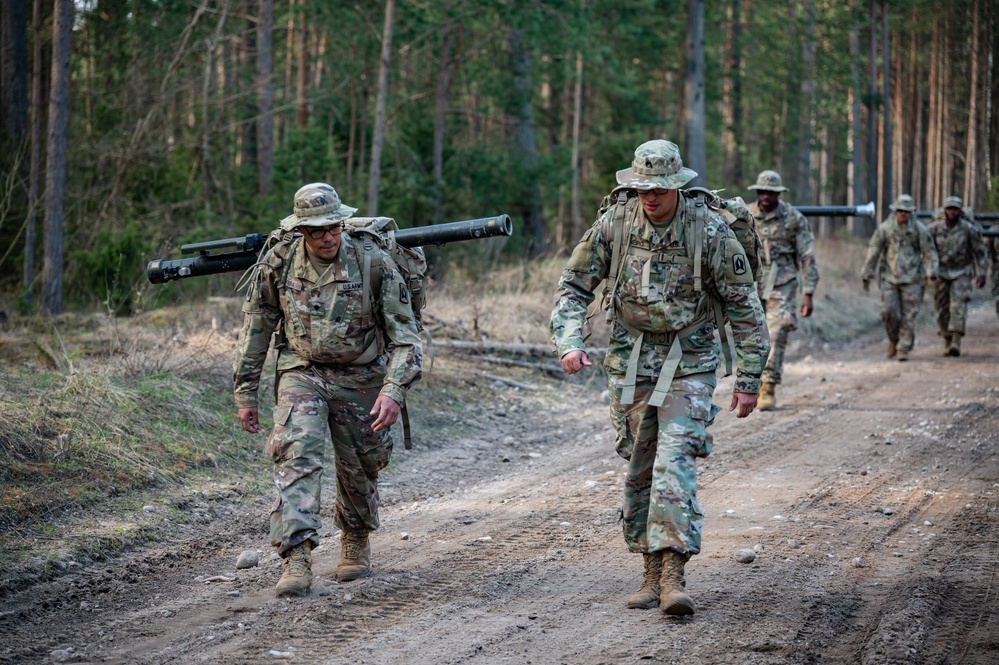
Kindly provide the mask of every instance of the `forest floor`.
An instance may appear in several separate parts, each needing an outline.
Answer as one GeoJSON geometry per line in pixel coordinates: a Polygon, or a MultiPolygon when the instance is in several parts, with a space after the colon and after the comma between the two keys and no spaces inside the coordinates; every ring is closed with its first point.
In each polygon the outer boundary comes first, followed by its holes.
{"type": "MultiPolygon", "coordinates": [[[[570,381],[527,367],[486,368],[474,357],[442,350],[422,391],[423,429],[416,427],[414,450],[395,449],[393,464],[382,477],[382,527],[372,535],[372,576],[346,584],[335,581],[340,537],[330,522],[333,474],[326,474],[323,543],[313,554],[316,578],[311,595],[297,599],[274,598],[281,565],[268,543],[267,518],[273,497],[267,489],[238,476],[203,479],[185,490],[186,502],[171,504],[199,517],[164,538],[99,561],[71,565],[63,575],[15,590],[0,598],[0,663],[477,663],[549,664],[652,663],[771,665],[798,663],[960,663],[990,665],[999,662],[999,326],[990,302],[973,308],[961,358],[942,357],[939,339],[924,321],[908,363],[887,360],[881,334],[870,333],[844,346],[799,345],[791,350],[776,410],[739,419],[724,411],[713,424],[714,452],[699,465],[699,501],[705,509],[703,551],[687,565],[687,587],[698,608],[691,618],[667,618],[654,610],[628,610],[624,600],[641,581],[642,557],[626,552],[618,520],[624,464],[616,455],[599,371],[570,381]],[[246,550],[260,551],[260,566],[236,570],[236,559],[246,550]],[[751,564],[736,560],[739,550],[757,551],[751,564]]],[[[721,380],[714,402],[727,408],[732,377],[721,380]]],[[[257,478],[269,473],[260,457],[257,478]]]]}

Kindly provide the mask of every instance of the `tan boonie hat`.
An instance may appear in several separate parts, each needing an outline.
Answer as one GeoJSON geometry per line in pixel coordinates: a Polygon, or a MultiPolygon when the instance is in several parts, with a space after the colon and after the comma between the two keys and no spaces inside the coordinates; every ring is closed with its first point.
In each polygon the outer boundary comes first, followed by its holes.
{"type": "Polygon", "coordinates": [[[962,198],[955,196],[950,196],[945,199],[943,207],[946,209],[952,207],[960,209],[963,207],[962,198]]]}
{"type": "Polygon", "coordinates": [[[699,175],[694,171],[683,166],[677,145],[669,141],[658,139],[644,143],[637,148],[631,167],[616,172],[616,178],[619,185],[639,190],[664,189],[678,189],[699,175]]]}
{"type": "Polygon", "coordinates": [[[748,187],[749,190],[758,190],[780,192],[789,191],[788,188],[782,185],[782,179],[779,173],[773,170],[765,170],[759,173],[756,183],[748,187]]]}
{"type": "Polygon", "coordinates": [[[913,198],[907,194],[900,194],[895,201],[890,207],[891,210],[895,211],[899,210],[913,212],[916,208],[913,198]]]}
{"type": "Polygon", "coordinates": [[[338,223],[342,225],[343,221],[354,215],[358,209],[342,204],[338,194],[332,186],[324,183],[312,183],[302,187],[296,192],[294,200],[294,213],[280,221],[280,225],[283,230],[289,231],[299,226],[331,226],[338,223]]]}

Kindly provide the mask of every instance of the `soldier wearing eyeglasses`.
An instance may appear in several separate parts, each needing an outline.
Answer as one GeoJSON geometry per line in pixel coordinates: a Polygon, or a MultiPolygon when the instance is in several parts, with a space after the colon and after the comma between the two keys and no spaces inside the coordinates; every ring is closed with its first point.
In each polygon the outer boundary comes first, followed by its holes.
{"type": "Polygon", "coordinates": [[[264,450],[274,464],[273,479],[278,495],[270,514],[270,539],[283,559],[283,574],[275,589],[279,597],[307,594],[312,582],[312,550],[319,544],[321,487],[326,437],[332,440],[336,478],[335,524],[342,532],[337,578],[344,582],[368,575],[371,568],[369,534],[379,526],[377,474],[387,466],[393,444],[388,430],[397,419],[408,391],[420,378],[422,370],[422,346],[405,281],[388,253],[344,232],[344,224],[357,210],[343,204],[333,187],[322,182],[303,186],[295,195],[293,214],[282,220],[276,243],[262,257],[250,279],[234,367],[234,390],[241,426],[249,433],[259,432],[257,388],[273,335],[277,353],[274,425],[264,450]],[[364,283],[363,274],[371,274],[371,284],[364,283]],[[372,269],[363,271],[367,260],[372,269]]]}

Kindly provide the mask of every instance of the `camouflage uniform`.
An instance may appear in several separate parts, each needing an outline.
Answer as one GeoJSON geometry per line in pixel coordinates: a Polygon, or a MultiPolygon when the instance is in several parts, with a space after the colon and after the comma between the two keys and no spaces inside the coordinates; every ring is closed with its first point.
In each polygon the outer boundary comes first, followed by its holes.
{"type": "MultiPolygon", "coordinates": [[[[938,260],[932,239],[923,224],[913,217],[904,225],[899,224],[894,214],[881,223],[871,238],[862,277],[865,282],[872,280],[880,269],[882,298],[881,317],[890,341],[898,344],[898,350],[906,355],[912,348],[914,343],[914,324],[922,299],[925,279],[937,276],[938,260]]],[[[901,195],[893,206],[892,210],[914,210],[915,206],[909,195],[901,195]]]]}
{"type": "MultiPolygon", "coordinates": [[[[703,290],[694,289],[693,262],[688,256],[686,235],[691,228],[682,191],[676,214],[666,228],[656,228],[633,198],[625,212],[631,223],[629,240],[619,251],[621,274],[611,298],[613,328],[605,361],[611,397],[611,418],[617,434],[617,453],[629,461],[622,514],[624,536],[630,551],[646,553],[668,550],[687,555],[700,552],[703,513],[696,499],[696,458],[710,454],[712,437],[706,431],[719,409],[711,403],[720,348],[714,337],[714,320],[708,316],[716,293],[733,328],[739,361],[735,392],[757,393],[769,345],[764,316],[742,246],[727,225],[713,211],[707,219],[703,290]]],[[[588,307],[600,282],[611,277],[614,207],[599,218],[578,243],[560,279],[550,323],[551,338],[560,358],[574,350],[585,350],[582,329],[588,307]]],[[[676,189],[697,174],[683,168],[675,145],[661,140],[644,144],[637,149],[634,170],[648,152],[650,166],[662,166],[663,154],[669,155],[672,178],[652,186],[676,189]]],[[[629,186],[643,188],[639,176],[621,176],[617,179],[629,186]]]]}
{"type": "Polygon", "coordinates": [[[961,200],[957,197],[948,197],[944,209],[937,211],[934,221],[927,229],[933,239],[939,262],[938,278],[934,283],[934,301],[940,335],[946,338],[965,334],[967,307],[972,297],[973,277],[977,275],[984,276],[987,270],[985,245],[979,227],[963,212],[952,227],[945,217],[945,209],[949,207],[961,208],[961,200]]]}
{"type": "MultiPolygon", "coordinates": [[[[761,380],[766,383],[781,384],[782,370],[789,333],[797,329],[797,320],[800,303],[798,294],[799,282],[804,295],[814,294],[819,279],[814,247],[814,237],[808,220],[788,202],[779,201],[776,209],[768,213],[761,210],[758,202],[751,203],[750,209],[756,220],[757,229],[763,243],[763,272],[756,284],[765,310],[771,342],[771,349],[761,380]]],[[[762,188],[759,183],[750,189],[762,188]]]]}
{"type": "Polygon", "coordinates": [[[377,475],[388,463],[392,445],[389,431],[373,432],[371,411],[379,395],[386,395],[402,406],[407,392],[422,375],[422,348],[405,283],[390,256],[376,245],[370,251],[374,284],[362,283],[362,243],[343,232],[338,254],[321,276],[308,257],[301,237],[281,242],[267,252],[250,284],[243,307],[244,323],[239,336],[234,372],[235,397],[238,408],[256,407],[260,376],[272,335],[276,333],[278,379],[273,431],[266,444],[266,454],[274,463],[273,479],[279,493],[271,513],[271,541],[281,554],[306,541],[318,545],[323,457],[327,431],[333,443],[337,493],[334,522],[347,533],[365,535],[379,526],[377,475]],[[368,312],[364,306],[366,288],[370,297],[368,312]]]}

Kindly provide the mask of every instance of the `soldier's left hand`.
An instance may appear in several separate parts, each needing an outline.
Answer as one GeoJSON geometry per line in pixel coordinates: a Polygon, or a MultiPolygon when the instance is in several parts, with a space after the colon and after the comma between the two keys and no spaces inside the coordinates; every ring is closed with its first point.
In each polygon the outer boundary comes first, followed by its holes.
{"type": "Polygon", "coordinates": [[[748,417],[756,407],[758,395],[754,393],[749,393],[735,392],[729,410],[729,412],[738,410],[736,414],[738,418],[748,417]]]}
{"type": "Polygon", "coordinates": [[[369,415],[377,416],[375,420],[372,424],[373,431],[378,432],[389,428],[398,418],[400,411],[400,406],[391,398],[385,395],[379,395],[369,415]]]}
{"type": "Polygon", "coordinates": [[[800,312],[801,316],[806,318],[811,316],[813,312],[813,298],[811,294],[803,294],[802,300],[800,308],[800,312]]]}
{"type": "Polygon", "coordinates": [[[986,280],[986,279],[984,275],[978,275],[975,282],[977,288],[983,288],[985,284],[986,280]]]}

